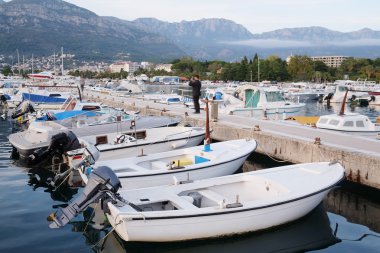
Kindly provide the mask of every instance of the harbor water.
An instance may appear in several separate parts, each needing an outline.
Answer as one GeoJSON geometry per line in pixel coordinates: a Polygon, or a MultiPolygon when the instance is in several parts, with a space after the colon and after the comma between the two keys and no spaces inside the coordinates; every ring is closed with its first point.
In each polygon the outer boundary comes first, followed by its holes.
{"type": "MultiPolygon", "coordinates": [[[[47,217],[59,207],[68,203],[79,190],[63,186],[56,188],[49,187],[47,181],[51,176],[46,170],[39,168],[30,169],[19,166],[10,159],[12,148],[7,138],[9,134],[17,130],[9,120],[0,120],[0,218],[1,222],[0,231],[0,252],[8,253],[17,252],[53,252],[57,253],[64,252],[177,252],[294,252],[379,252],[380,246],[380,191],[346,183],[331,191],[323,203],[311,213],[305,217],[289,224],[265,231],[240,235],[219,239],[174,243],[124,243],[111,228],[103,226],[102,216],[97,223],[90,222],[91,211],[77,217],[75,221],[63,228],[53,230],[49,228],[47,217]]],[[[280,165],[269,158],[253,153],[243,168],[251,170],[280,165]]],[[[303,112],[307,115],[326,114],[334,111],[335,107],[327,108],[323,105],[310,102],[303,112]]],[[[358,108],[354,111],[368,115],[372,119],[379,115],[379,110],[368,107],[358,108]]]]}

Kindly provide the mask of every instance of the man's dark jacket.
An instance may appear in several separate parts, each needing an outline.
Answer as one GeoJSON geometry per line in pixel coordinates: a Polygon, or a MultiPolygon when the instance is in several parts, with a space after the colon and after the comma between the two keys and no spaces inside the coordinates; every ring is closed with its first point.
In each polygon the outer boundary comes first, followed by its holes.
{"type": "Polygon", "coordinates": [[[189,82],[189,86],[193,87],[192,88],[192,95],[198,97],[200,97],[201,93],[201,82],[198,80],[193,80],[189,82]]]}

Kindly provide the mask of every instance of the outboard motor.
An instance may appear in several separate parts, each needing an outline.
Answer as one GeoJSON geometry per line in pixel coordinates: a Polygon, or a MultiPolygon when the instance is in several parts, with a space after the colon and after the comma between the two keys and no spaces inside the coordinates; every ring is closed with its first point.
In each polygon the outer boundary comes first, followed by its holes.
{"type": "Polygon", "coordinates": [[[102,208],[104,211],[108,202],[116,200],[118,198],[117,192],[121,186],[119,179],[116,175],[109,167],[105,166],[101,166],[92,172],[89,179],[88,183],[81,194],[69,205],[63,209],[61,208],[56,212],[51,214],[48,219],[53,222],[48,226],[51,228],[57,228],[65,226],[69,222],[80,213],[84,211],[90,204],[95,203],[101,200],[103,204],[102,208]]]}
{"type": "Polygon", "coordinates": [[[44,161],[47,157],[54,155],[52,154],[57,154],[62,155],[66,152],[72,150],[77,149],[81,147],[79,142],[76,136],[72,131],[67,131],[69,132],[64,132],[56,134],[57,135],[52,136],[50,144],[47,149],[43,148],[38,149],[34,151],[32,155],[29,156],[29,162],[33,164],[35,164],[38,162],[44,161]]]}
{"type": "Polygon", "coordinates": [[[325,100],[331,100],[332,96],[333,98],[334,93],[328,93],[327,97],[326,95],[324,99],[325,100]]]}
{"type": "Polygon", "coordinates": [[[6,103],[8,99],[6,95],[5,94],[1,94],[0,97],[0,105],[5,104],[6,104],[6,103]]]}
{"type": "Polygon", "coordinates": [[[356,95],[353,94],[349,100],[350,102],[354,102],[356,99],[357,98],[356,95]]]}
{"type": "Polygon", "coordinates": [[[80,175],[84,184],[87,184],[89,175],[92,171],[92,167],[99,158],[100,156],[100,152],[97,147],[91,144],[87,143],[87,147],[79,149],[71,150],[66,153],[69,167],[66,171],[57,173],[54,177],[53,181],[51,181],[51,185],[54,186],[63,179],[67,178],[68,174],[75,170],[81,171],[80,175]]]}
{"type": "Polygon", "coordinates": [[[24,115],[27,113],[31,113],[35,112],[35,110],[32,104],[29,100],[24,100],[17,106],[13,114],[11,115],[12,119],[14,119],[24,115]]]}

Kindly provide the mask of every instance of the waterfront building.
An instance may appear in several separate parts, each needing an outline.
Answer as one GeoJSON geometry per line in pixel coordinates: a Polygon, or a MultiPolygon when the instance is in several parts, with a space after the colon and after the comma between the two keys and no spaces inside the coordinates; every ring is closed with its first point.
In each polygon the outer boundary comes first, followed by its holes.
{"type": "Polygon", "coordinates": [[[340,67],[343,61],[349,58],[350,57],[344,56],[312,56],[314,57],[309,57],[314,61],[321,61],[327,65],[328,67],[332,67],[336,68],[340,67]]]}
{"type": "Polygon", "coordinates": [[[171,68],[172,66],[172,64],[157,64],[154,69],[157,70],[164,70],[168,72],[172,72],[171,68]]]}
{"type": "Polygon", "coordinates": [[[131,62],[130,61],[126,62],[117,62],[110,65],[109,68],[112,73],[118,73],[122,70],[127,72],[129,73],[133,73],[141,67],[140,63],[135,62],[131,62]]]}

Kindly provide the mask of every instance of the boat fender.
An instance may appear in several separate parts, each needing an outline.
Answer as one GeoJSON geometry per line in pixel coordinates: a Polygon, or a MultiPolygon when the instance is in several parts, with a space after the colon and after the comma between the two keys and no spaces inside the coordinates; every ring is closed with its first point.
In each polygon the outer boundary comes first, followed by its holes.
{"type": "Polygon", "coordinates": [[[92,167],[85,167],[85,172],[86,176],[88,176],[92,173],[93,169],[92,167]]]}
{"type": "Polygon", "coordinates": [[[177,149],[183,147],[187,144],[187,140],[183,140],[175,142],[171,145],[172,149],[177,149]]]}

